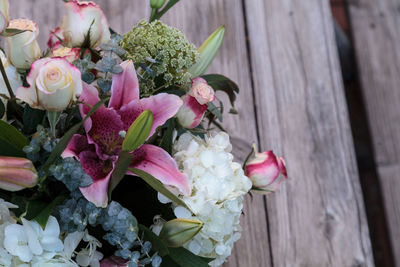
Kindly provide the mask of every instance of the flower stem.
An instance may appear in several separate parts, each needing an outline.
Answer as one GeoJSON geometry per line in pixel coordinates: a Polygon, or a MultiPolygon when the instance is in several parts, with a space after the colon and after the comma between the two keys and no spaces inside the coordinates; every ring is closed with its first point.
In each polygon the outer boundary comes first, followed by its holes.
{"type": "Polygon", "coordinates": [[[53,111],[47,111],[47,116],[49,121],[51,133],[54,138],[56,137],[56,125],[57,125],[60,118],[61,112],[53,111]]]}
{"type": "Polygon", "coordinates": [[[150,22],[151,22],[155,20],[159,20],[165,13],[177,3],[180,1],[178,0],[170,0],[164,8],[159,12],[156,12],[153,16],[153,10],[151,15],[150,22]]]}
{"type": "Polygon", "coordinates": [[[10,96],[11,100],[15,99],[15,96],[10,84],[6,73],[5,70],[2,60],[0,58],[0,70],[3,77],[3,79],[5,83],[10,96]]]}

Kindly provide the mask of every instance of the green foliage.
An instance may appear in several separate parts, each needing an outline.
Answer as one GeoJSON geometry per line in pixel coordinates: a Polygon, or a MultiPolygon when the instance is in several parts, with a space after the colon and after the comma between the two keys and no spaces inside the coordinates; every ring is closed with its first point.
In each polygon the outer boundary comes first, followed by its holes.
{"type": "Polygon", "coordinates": [[[29,143],[26,137],[19,132],[16,128],[4,121],[0,120],[0,156],[7,156],[24,157],[26,156],[23,151],[23,147],[29,143]]]}
{"type": "Polygon", "coordinates": [[[162,86],[167,87],[175,84],[182,85],[190,81],[191,75],[186,70],[198,61],[198,53],[195,46],[189,43],[183,33],[176,29],[168,26],[157,20],[150,23],[146,21],[142,21],[129,32],[124,35],[121,45],[127,52],[124,57],[132,60],[136,66],[140,65],[142,70],[138,74],[140,78],[140,86],[143,94],[152,94],[155,88],[162,86]]]}
{"type": "MultiPolygon", "coordinates": [[[[3,118],[4,114],[5,116],[5,110],[6,112],[5,107],[5,106],[2,100],[0,99],[0,119],[3,118]]],[[[1,98],[1,95],[0,97],[1,98]]]]}

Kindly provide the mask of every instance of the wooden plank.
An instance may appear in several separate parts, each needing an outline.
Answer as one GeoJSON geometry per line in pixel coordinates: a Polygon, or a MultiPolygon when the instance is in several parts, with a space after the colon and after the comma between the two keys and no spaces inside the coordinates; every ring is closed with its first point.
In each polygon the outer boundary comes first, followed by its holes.
{"type": "MultiPolygon", "coordinates": [[[[232,115],[226,116],[223,124],[232,138],[236,157],[242,162],[248,153],[252,142],[257,141],[256,124],[253,103],[251,80],[249,69],[248,53],[247,53],[243,11],[241,1],[223,0],[218,1],[212,0],[203,0],[201,1],[182,1],[169,13],[165,17],[166,22],[181,29],[187,35],[189,40],[199,45],[206,39],[208,35],[221,25],[225,24],[227,29],[224,43],[219,54],[211,66],[209,73],[221,73],[231,78],[238,83],[241,91],[236,107],[239,112],[238,116],[232,115]]],[[[245,204],[245,215],[242,219],[243,233],[242,239],[236,245],[234,253],[229,259],[229,263],[225,266],[236,266],[240,267],[251,266],[261,266],[266,267],[271,266],[269,251],[268,234],[266,215],[263,196],[254,196],[253,202],[248,198],[245,204]]],[[[229,107],[228,100],[224,97],[225,107],[229,107]]]]}
{"type": "Polygon", "coordinates": [[[284,155],[288,164],[289,180],[279,193],[267,199],[273,266],[373,266],[371,247],[352,141],[333,31],[333,26],[328,1],[320,0],[299,1],[293,0],[254,0],[245,2],[255,93],[258,122],[261,144],[264,149],[271,148],[284,155]]]}
{"type": "Polygon", "coordinates": [[[385,207],[396,266],[400,266],[400,245],[398,241],[400,236],[400,212],[399,208],[400,198],[399,168],[400,164],[400,114],[398,109],[400,101],[400,62],[399,53],[400,33],[398,29],[400,22],[400,17],[398,11],[400,0],[360,0],[358,1],[349,1],[349,11],[352,27],[359,73],[372,139],[373,146],[385,207]]]}
{"type": "MultiPolygon", "coordinates": [[[[243,161],[252,143],[257,140],[255,117],[248,64],[248,56],[246,48],[243,14],[241,1],[233,1],[227,0],[221,1],[203,0],[201,1],[182,1],[166,16],[165,21],[183,30],[190,40],[197,45],[201,44],[204,39],[219,26],[223,24],[227,25],[227,35],[221,52],[217,57],[211,68],[210,72],[225,74],[237,82],[241,89],[241,94],[236,107],[241,115],[226,117],[224,125],[231,134],[238,160],[243,161]]],[[[256,195],[253,200],[247,199],[245,205],[245,215],[242,220],[243,230],[242,238],[238,243],[227,265],[232,267],[237,266],[270,266],[270,261],[267,222],[264,198],[256,195]]],[[[42,47],[46,43],[49,31],[60,24],[62,15],[62,1],[46,0],[20,0],[12,2],[12,17],[26,17],[35,20],[41,29],[40,40],[42,47]],[[49,10],[53,13],[42,16],[43,10],[49,10]]],[[[100,3],[108,16],[111,27],[119,32],[126,32],[141,19],[146,19],[149,12],[146,1],[118,0],[102,0],[96,2],[100,3]]],[[[230,106],[225,96],[220,96],[224,100],[226,107],[230,106]]]]}

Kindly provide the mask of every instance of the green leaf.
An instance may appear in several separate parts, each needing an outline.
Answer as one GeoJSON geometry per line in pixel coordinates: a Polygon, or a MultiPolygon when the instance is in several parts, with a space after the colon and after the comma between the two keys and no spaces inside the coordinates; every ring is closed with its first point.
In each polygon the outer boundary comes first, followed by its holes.
{"type": "Polygon", "coordinates": [[[183,267],[209,267],[208,263],[215,259],[213,259],[200,257],[194,254],[188,250],[184,248],[169,248],[170,254],[169,252],[169,257],[180,266],[183,267]]]}
{"type": "Polygon", "coordinates": [[[153,247],[158,253],[162,257],[169,254],[169,250],[168,248],[160,238],[159,236],[158,236],[145,226],[140,224],[139,225],[139,229],[144,232],[145,238],[152,243],[153,247]]]}
{"type": "Polygon", "coordinates": [[[218,120],[222,122],[223,120],[223,118],[221,110],[211,102],[210,102],[208,107],[208,111],[212,113],[218,120]]]}
{"type": "Polygon", "coordinates": [[[29,143],[28,139],[22,134],[16,128],[4,121],[0,120],[0,137],[6,140],[20,149],[23,149],[23,147],[27,146],[29,143]]]}
{"type": "Polygon", "coordinates": [[[24,218],[28,220],[32,220],[37,216],[47,207],[48,203],[42,201],[32,200],[33,201],[28,201],[26,204],[26,209],[24,218]]]}
{"type": "Polygon", "coordinates": [[[124,151],[122,151],[119,155],[118,160],[113,171],[108,188],[108,194],[110,200],[112,192],[124,177],[128,169],[133,155],[131,153],[124,151]]]}
{"type": "Polygon", "coordinates": [[[174,202],[178,205],[182,206],[189,210],[191,209],[184,203],[184,202],[171,192],[158,180],[151,175],[141,170],[134,168],[129,168],[128,170],[134,174],[141,178],[149,185],[158,192],[162,194],[169,199],[174,202]]]}
{"type": "Polygon", "coordinates": [[[0,34],[5,37],[9,37],[25,32],[30,30],[23,30],[12,28],[8,28],[2,33],[0,34]]]}
{"type": "Polygon", "coordinates": [[[222,75],[216,74],[208,74],[210,75],[205,75],[201,76],[202,78],[206,80],[209,85],[216,91],[222,91],[226,93],[229,97],[232,106],[234,106],[234,102],[236,101],[236,96],[239,92],[239,88],[236,83],[231,80],[228,78],[222,75]]]}
{"type": "Polygon", "coordinates": [[[45,163],[42,168],[43,170],[47,170],[60,156],[65,149],[75,133],[78,131],[83,124],[90,116],[94,114],[96,110],[102,106],[108,99],[108,98],[105,99],[100,101],[94,106],[92,108],[86,116],[82,121],[71,128],[61,139],[54,149],[45,163]]]}
{"type": "Polygon", "coordinates": [[[190,240],[194,238],[201,230],[203,226],[203,222],[196,220],[186,219],[182,218],[178,218],[169,221],[165,223],[159,235],[160,238],[170,247],[180,247],[190,240]]]}
{"type": "Polygon", "coordinates": [[[16,128],[4,121],[0,120],[0,155],[5,156],[21,157],[25,157],[27,155],[23,151],[23,147],[29,144],[28,139],[17,130],[16,128]]]}
{"type": "Polygon", "coordinates": [[[225,34],[225,26],[220,26],[217,30],[212,33],[201,46],[198,50],[200,54],[200,58],[198,62],[187,71],[192,74],[192,77],[196,77],[204,74],[214,59],[218,52],[223,42],[225,34]]]}
{"type": "Polygon", "coordinates": [[[132,124],[129,129],[123,142],[122,147],[122,151],[130,152],[135,150],[145,142],[149,135],[153,125],[153,120],[154,120],[152,112],[149,110],[144,110],[140,115],[132,124]]]}
{"type": "Polygon", "coordinates": [[[48,205],[33,219],[37,222],[44,228],[46,225],[49,217],[52,213],[55,207],[59,205],[64,202],[65,199],[67,199],[67,196],[65,195],[62,195],[58,196],[48,205]]]}
{"type": "Polygon", "coordinates": [[[175,128],[175,119],[173,118],[167,121],[167,128],[163,135],[163,137],[160,146],[162,148],[170,154],[172,153],[173,139],[173,132],[175,128]]]}
{"type": "Polygon", "coordinates": [[[27,134],[31,134],[35,132],[37,128],[37,126],[43,122],[43,119],[46,113],[44,110],[34,109],[29,106],[30,105],[25,105],[25,106],[23,114],[23,132],[27,134]]]}
{"type": "Polygon", "coordinates": [[[0,98],[0,119],[3,118],[3,117],[5,113],[5,106],[2,100],[0,98]]]}

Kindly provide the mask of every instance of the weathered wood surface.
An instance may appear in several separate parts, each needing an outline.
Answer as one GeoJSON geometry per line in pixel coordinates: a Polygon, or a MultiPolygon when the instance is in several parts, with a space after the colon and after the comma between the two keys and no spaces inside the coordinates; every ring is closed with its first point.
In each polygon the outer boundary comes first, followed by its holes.
{"type": "Polygon", "coordinates": [[[399,107],[400,99],[400,59],[399,52],[400,34],[399,30],[400,20],[399,10],[400,0],[359,0],[357,1],[348,1],[354,41],[361,85],[367,112],[379,178],[381,185],[385,208],[396,266],[400,266],[400,179],[400,111],[399,107]]]}
{"type": "Polygon", "coordinates": [[[261,145],[264,149],[272,148],[286,156],[290,180],[282,190],[267,202],[273,262],[273,266],[373,266],[371,247],[357,169],[355,160],[346,104],[335,44],[331,14],[328,1],[313,0],[303,1],[289,0],[245,1],[247,18],[259,132],[261,145]]]}
{"type": "MultiPolygon", "coordinates": [[[[237,104],[240,116],[227,116],[224,124],[231,135],[241,160],[253,141],[259,141],[262,149],[273,149],[287,158],[290,181],[283,186],[279,193],[268,197],[255,196],[253,201],[247,200],[242,224],[244,229],[242,238],[237,244],[234,252],[226,266],[244,267],[251,266],[372,266],[372,256],[354,156],[353,148],[334,43],[332,23],[327,0],[253,0],[249,1],[231,0],[204,0],[200,1],[182,1],[162,20],[183,30],[190,40],[199,45],[214,30],[223,23],[227,26],[227,35],[222,49],[209,71],[225,74],[237,82],[241,89],[241,95],[237,104]],[[249,35],[249,50],[246,44],[246,19],[249,35]]],[[[41,28],[40,41],[44,46],[49,31],[60,23],[62,15],[62,1],[48,0],[17,0],[12,2],[12,17],[26,17],[35,20],[41,28]]],[[[119,0],[102,0],[96,2],[100,3],[108,16],[112,27],[117,31],[125,32],[148,14],[147,1],[119,0]]]]}

